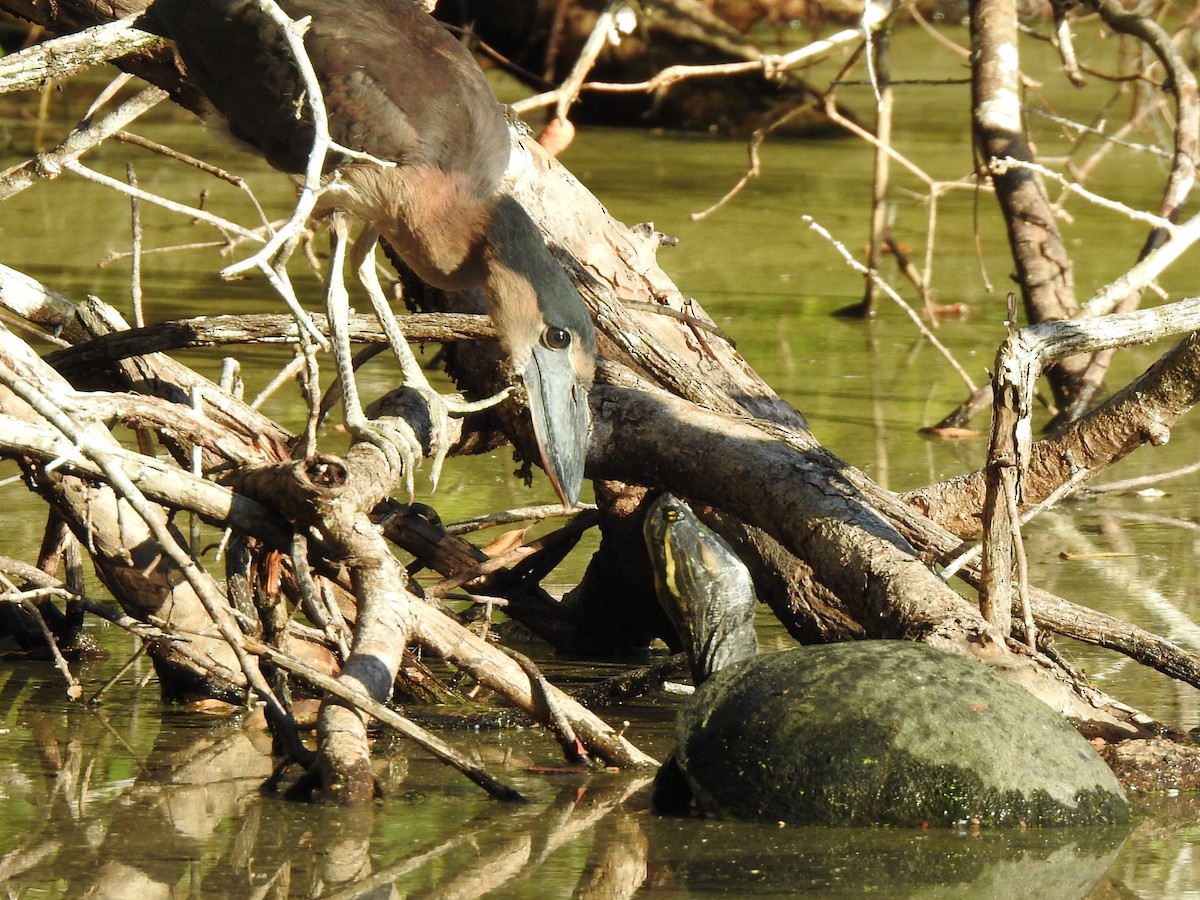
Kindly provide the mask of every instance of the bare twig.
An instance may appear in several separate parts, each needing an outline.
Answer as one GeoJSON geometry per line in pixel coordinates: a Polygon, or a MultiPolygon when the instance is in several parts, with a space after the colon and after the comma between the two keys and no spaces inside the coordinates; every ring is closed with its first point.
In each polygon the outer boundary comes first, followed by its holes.
{"type": "Polygon", "coordinates": [[[1035,172],[1044,177],[1057,181],[1072,192],[1098,206],[1118,213],[1132,220],[1146,223],[1155,228],[1162,229],[1168,238],[1176,236],[1177,230],[1173,222],[1160,216],[1132,208],[1118,201],[1112,200],[1087,189],[1078,183],[1046,167],[1031,161],[1007,157],[991,160],[991,169],[994,174],[1001,175],[1013,169],[1020,168],[1035,172]]]}
{"type": "Polygon", "coordinates": [[[552,518],[573,517],[582,511],[597,508],[591,504],[580,504],[568,511],[564,510],[560,504],[549,504],[541,506],[515,508],[460,521],[445,526],[446,534],[461,535],[493,527],[525,521],[541,521],[552,518]]]}
{"type": "Polygon", "coordinates": [[[53,179],[80,156],[96,146],[167,97],[167,93],[159,88],[151,87],[144,90],[98,121],[88,120],[76,127],[56,149],[37,156],[0,174],[0,200],[5,200],[41,179],[53,179]]]}
{"type": "Polygon", "coordinates": [[[636,25],[636,10],[625,0],[614,0],[599,16],[573,68],[558,90],[558,97],[555,107],[555,117],[561,120],[567,119],[571,108],[578,98],[582,84],[606,45],[617,46],[624,34],[628,34],[636,25]]]}
{"type": "MultiPolygon", "coordinates": [[[[866,267],[873,273],[878,273],[885,242],[885,233],[888,229],[888,192],[890,172],[889,167],[895,90],[891,84],[889,51],[891,34],[884,28],[872,43],[867,59],[876,96],[876,116],[874,170],[869,228],[869,247],[866,267]]],[[[867,277],[862,307],[865,315],[875,315],[878,289],[877,279],[867,277]]],[[[865,32],[870,42],[870,30],[866,28],[865,32]]]]}
{"type": "Polygon", "coordinates": [[[973,380],[948,350],[929,329],[921,319],[920,315],[884,280],[874,271],[869,269],[853,257],[841,242],[837,241],[825,228],[808,216],[803,216],[802,220],[806,222],[810,228],[830,243],[851,268],[875,282],[886,295],[891,299],[908,315],[924,338],[943,356],[972,392],[976,389],[973,380]]]}
{"type": "Polygon", "coordinates": [[[244,179],[221,168],[157,142],[127,131],[119,131],[112,136],[121,142],[140,147],[149,151],[180,162],[227,182],[245,193],[255,208],[263,225],[270,228],[271,224],[254,193],[244,179]]]}
{"type": "MultiPolygon", "coordinates": [[[[145,323],[141,278],[141,271],[143,236],[139,199],[135,196],[130,201],[131,207],[132,262],[130,280],[130,287],[132,315],[135,326],[142,327],[145,323]]],[[[132,163],[126,163],[127,179],[131,188],[137,191],[137,177],[132,163]]]]}
{"type": "Polygon", "coordinates": [[[1187,476],[1200,470],[1200,461],[1165,472],[1108,482],[1089,485],[1088,490],[1094,493],[1111,493],[1135,490],[1176,478],[1187,476]]]}
{"type": "Polygon", "coordinates": [[[58,646],[54,635],[46,623],[39,610],[32,600],[50,596],[68,596],[68,591],[52,588],[38,588],[20,592],[8,579],[0,577],[0,602],[12,603],[20,607],[34,622],[42,634],[56,667],[61,673],[68,684],[67,695],[71,700],[78,700],[82,695],[82,686],[70,669],[58,646]]]}
{"type": "MultiPolygon", "coordinates": [[[[814,65],[835,54],[858,45],[862,41],[863,33],[858,29],[846,29],[780,56],[764,54],[752,61],[693,66],[681,65],[670,66],[646,81],[631,83],[588,82],[581,85],[581,90],[608,93],[657,93],[665,91],[680,81],[697,78],[716,78],[755,73],[761,73],[765,79],[775,79],[788,72],[814,65]]],[[[560,103],[560,91],[553,91],[533,96],[512,105],[517,114],[524,114],[536,109],[560,103]]]]}
{"type": "Polygon", "coordinates": [[[766,137],[766,132],[760,129],[754,132],[747,148],[749,163],[745,172],[733,186],[721,197],[708,207],[702,210],[689,214],[689,218],[696,222],[707,217],[724,206],[741,192],[750,182],[761,174],[761,168],[759,154],[759,149],[766,137]]]}
{"type": "Polygon", "coordinates": [[[73,159],[63,161],[62,167],[88,180],[138,199],[146,201],[184,216],[204,222],[226,233],[258,241],[263,240],[260,233],[196,207],[191,207],[133,187],[94,170],[73,159]]]}

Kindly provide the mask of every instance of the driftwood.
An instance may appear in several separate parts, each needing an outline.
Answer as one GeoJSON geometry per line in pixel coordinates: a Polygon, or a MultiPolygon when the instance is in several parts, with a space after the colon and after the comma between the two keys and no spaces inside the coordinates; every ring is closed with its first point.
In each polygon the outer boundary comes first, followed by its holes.
{"type": "MultiPolygon", "coordinates": [[[[674,490],[703,506],[753,567],[760,592],[793,635],[807,638],[906,637],[976,657],[1009,675],[1092,733],[1116,740],[1167,729],[1099,692],[1036,641],[1036,631],[1054,631],[1111,647],[1194,685],[1200,681],[1200,659],[1160,638],[1014,581],[1021,516],[1047,497],[1059,497],[1140,444],[1155,443],[1196,398],[1195,338],[1189,337],[1132,386],[1051,439],[1032,441],[1030,387],[1047,360],[1131,342],[1134,321],[1146,326],[1140,340],[1195,328],[1195,302],[1129,318],[1096,318],[1094,327],[1040,325],[1015,333],[997,374],[1007,419],[997,416],[989,465],[978,473],[898,497],[817,444],[802,417],[757,376],[696,303],[682,295],[656,260],[663,238],[650,226],[624,227],[527,135],[517,134],[507,189],[528,209],[592,310],[602,341],[588,474],[596,480],[604,537],[580,588],[560,604],[536,587],[537,576],[590,519],[568,527],[531,562],[482,564],[480,551],[426,519],[405,521],[386,497],[406,475],[377,449],[361,443],[342,456],[323,453],[163,354],[172,348],[253,341],[300,341],[302,370],[312,372],[322,322],[192,320],[132,330],[98,301],[81,307],[9,268],[0,270],[0,304],[65,345],[43,361],[10,331],[1,333],[0,454],[22,460],[29,481],[85,546],[123,611],[109,616],[141,631],[169,692],[239,698],[249,687],[266,703],[277,740],[341,803],[363,803],[374,795],[364,714],[391,717],[379,708],[406,677],[405,646],[414,642],[612,765],[649,766],[655,761],[598,718],[419,593],[386,544],[393,539],[442,573],[446,591],[486,573],[481,593],[502,592],[510,613],[562,647],[628,648],[667,632],[654,603],[638,533],[646,487],[674,490]],[[236,532],[245,556],[221,582],[196,562],[170,519],[179,510],[236,532]],[[315,763],[295,735],[281,669],[325,691],[315,763]],[[181,466],[122,449],[106,427],[120,421],[156,438],[181,466]],[[628,615],[614,616],[607,587],[615,571],[630,579],[628,615]],[[982,610],[949,587],[936,568],[947,567],[985,596],[982,610]],[[277,616],[279,603],[303,607],[315,627],[297,628],[277,616]],[[982,553],[966,551],[983,522],[982,553]],[[1041,345],[1047,335],[1062,335],[1053,352],[1041,345]],[[1008,624],[1015,602],[1021,628],[1008,624]]],[[[486,396],[508,383],[510,374],[477,317],[476,300],[426,293],[422,302],[439,312],[410,322],[409,336],[455,342],[451,370],[467,395],[486,396]]],[[[60,148],[9,174],[0,196],[59,171],[134,118],[160,91],[86,123],[60,148]]],[[[64,31],[108,19],[112,4],[2,2],[0,7],[64,31]]],[[[1156,240],[1123,287],[1138,290],[1194,240],[1192,223],[1175,226],[1167,210],[1156,240]]],[[[537,459],[519,396],[488,414],[486,430],[510,438],[524,459],[537,459]]],[[[1030,204],[1044,200],[1027,158],[999,159],[1003,146],[980,134],[994,178],[1012,174],[1030,204]]],[[[136,58],[141,75],[188,102],[174,61],[161,53],[136,58]]],[[[975,26],[1003,57],[1007,31],[987,23],[1014,13],[1004,0],[979,0],[975,26]]],[[[127,22],[108,31],[93,58],[147,44],[127,22]]],[[[1177,209],[1185,190],[1178,182],[1195,153],[1181,138],[1170,202],[1177,209]]],[[[208,221],[249,242],[264,235],[206,213],[208,221]]],[[[470,777],[505,797],[498,781],[476,770],[470,777]]],[[[1013,237],[1017,254],[1032,246],[1028,237],[1013,237]]],[[[379,341],[362,322],[356,340],[379,341]]]]}

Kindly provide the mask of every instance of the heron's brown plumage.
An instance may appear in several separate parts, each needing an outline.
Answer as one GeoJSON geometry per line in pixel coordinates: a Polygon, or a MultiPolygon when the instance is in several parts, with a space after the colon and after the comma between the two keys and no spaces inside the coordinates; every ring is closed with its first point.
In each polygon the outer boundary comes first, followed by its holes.
{"type": "MultiPolygon", "coordinates": [[[[337,144],[395,164],[384,168],[331,153],[326,169],[338,176],[322,201],[352,213],[374,227],[418,276],[435,287],[451,290],[478,288],[484,295],[514,369],[540,397],[532,401],[543,457],[556,469],[559,452],[571,454],[569,480],[580,480],[588,426],[586,391],[593,381],[595,330],[576,290],[549,252],[538,229],[521,206],[499,190],[511,153],[506,118],[470,53],[410,0],[277,0],[291,18],[311,17],[303,41],[323,95],[330,136],[337,144]]],[[[251,0],[156,0],[147,12],[146,25],[173,39],[189,75],[234,137],[257,148],[275,168],[298,175],[306,170],[315,134],[305,86],[277,25],[251,0]]],[[[559,476],[551,475],[566,503],[559,476]]]]}

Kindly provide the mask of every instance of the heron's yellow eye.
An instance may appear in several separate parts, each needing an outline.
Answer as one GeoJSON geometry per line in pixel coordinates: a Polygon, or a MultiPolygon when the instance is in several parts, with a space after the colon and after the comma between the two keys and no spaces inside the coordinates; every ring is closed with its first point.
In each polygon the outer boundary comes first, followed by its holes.
{"type": "Polygon", "coordinates": [[[565,350],[571,343],[571,335],[567,330],[554,326],[548,326],[543,333],[542,338],[542,343],[548,348],[552,350],[565,350]]]}

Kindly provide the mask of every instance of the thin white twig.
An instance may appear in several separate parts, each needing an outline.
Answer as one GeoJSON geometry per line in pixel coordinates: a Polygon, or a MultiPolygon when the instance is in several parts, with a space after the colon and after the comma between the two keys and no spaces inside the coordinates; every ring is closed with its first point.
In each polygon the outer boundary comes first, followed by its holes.
{"type": "Polygon", "coordinates": [[[1121,147],[1136,152],[1151,154],[1165,160],[1172,160],[1175,154],[1156,145],[1124,140],[1116,135],[1124,131],[1124,126],[1115,134],[1111,134],[1097,127],[1090,126],[1062,117],[1053,114],[1041,109],[1031,107],[1026,109],[1027,114],[1042,118],[1063,128],[1071,130],[1081,134],[1094,136],[1106,143],[1121,147]]]}
{"type": "Polygon", "coordinates": [[[244,238],[261,241],[262,235],[227,219],[212,214],[200,209],[165,198],[131,186],[88,167],[77,160],[67,160],[62,163],[63,168],[88,180],[130,196],[211,225],[222,232],[234,234],[244,238]]]}
{"type": "Polygon", "coordinates": [[[98,145],[168,96],[167,92],[153,86],[140,92],[99,121],[86,120],[75,127],[59,146],[0,173],[0,200],[7,199],[41,179],[57,178],[68,161],[73,160],[98,145]]]}
{"type": "Polygon", "coordinates": [[[1012,169],[1023,169],[1034,172],[1059,183],[1068,190],[1097,206],[1116,212],[1132,220],[1147,223],[1152,227],[1162,229],[1174,238],[1177,228],[1174,223],[1157,215],[1133,208],[1119,202],[1095,193],[1055,171],[1034,162],[1005,157],[991,161],[989,165],[990,172],[995,175],[1002,175],[1012,169]]]}
{"type": "Polygon", "coordinates": [[[851,268],[868,278],[903,310],[911,319],[921,334],[947,361],[972,393],[977,389],[968,373],[922,321],[920,316],[883,278],[854,258],[843,244],[832,236],[830,232],[808,215],[803,215],[802,219],[810,228],[829,242],[851,268]]]}
{"type": "Polygon", "coordinates": [[[105,86],[93,100],[80,121],[89,121],[111,100],[118,95],[121,89],[133,79],[132,74],[121,72],[109,84],[105,86]]]}
{"type": "Polygon", "coordinates": [[[1148,286],[1168,267],[1186,252],[1200,237],[1200,213],[1181,224],[1174,226],[1169,240],[1148,254],[1123,274],[1098,292],[1081,307],[1080,317],[1097,316],[1110,312],[1121,299],[1148,286]]]}
{"type": "Polygon", "coordinates": [[[296,378],[305,367],[305,361],[302,354],[295,357],[274,376],[271,380],[249,404],[250,408],[257,410],[261,408],[262,404],[278,391],[282,385],[296,378]]]}

